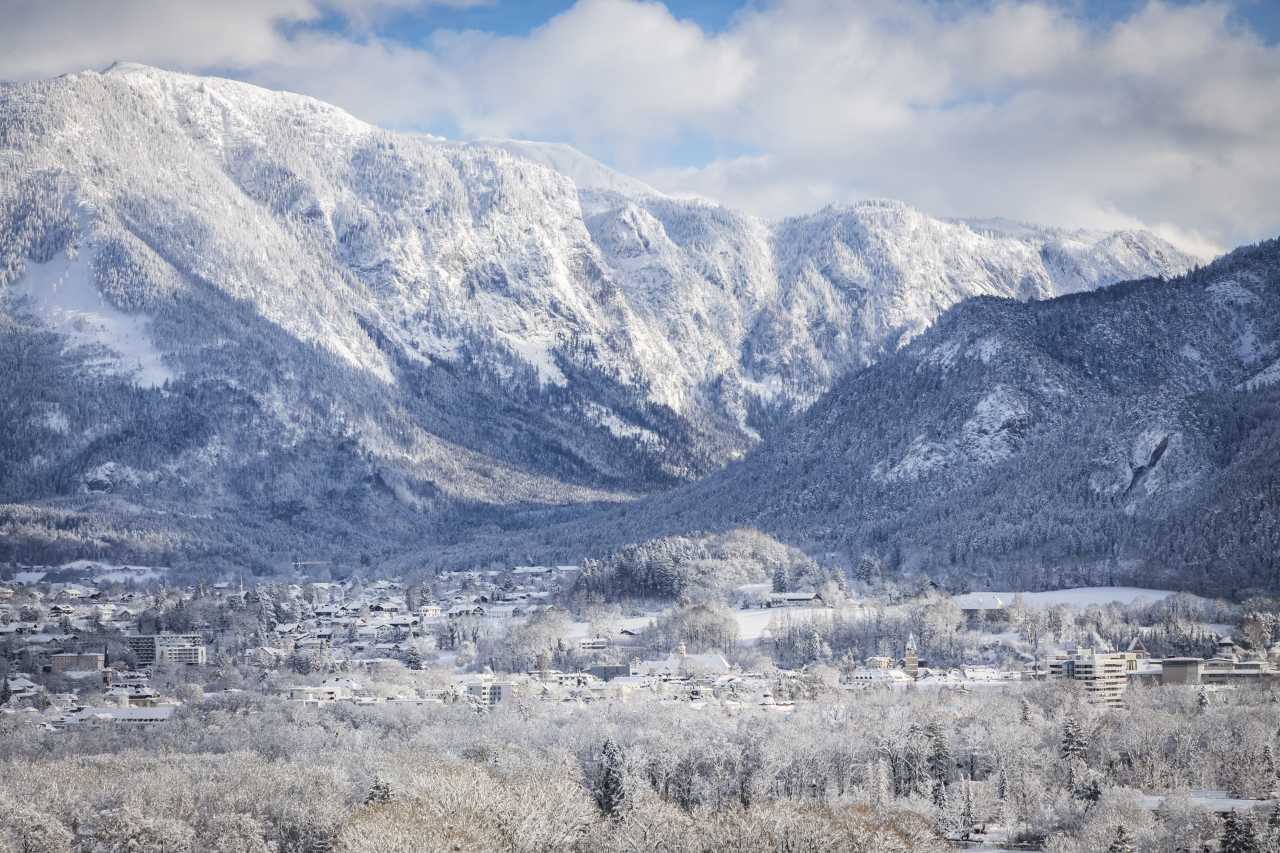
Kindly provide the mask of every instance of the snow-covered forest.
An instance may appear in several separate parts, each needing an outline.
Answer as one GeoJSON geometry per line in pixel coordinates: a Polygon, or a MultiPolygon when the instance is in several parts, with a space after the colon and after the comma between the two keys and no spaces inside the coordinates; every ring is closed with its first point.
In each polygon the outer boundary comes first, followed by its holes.
{"type": "Polygon", "coordinates": [[[1016,691],[974,694],[873,693],[845,699],[827,695],[784,718],[752,709],[606,706],[574,708],[523,702],[478,716],[471,706],[301,708],[245,692],[209,692],[166,727],[136,731],[90,729],[0,740],[0,849],[28,851],[348,851],[435,850],[602,851],[687,850],[928,851],[945,849],[942,839],[1005,830],[1011,839],[1042,839],[1053,853],[1106,851],[1122,830],[1136,851],[1276,849],[1277,818],[1264,814],[1224,823],[1194,790],[1220,790],[1244,799],[1275,788],[1280,708],[1264,694],[1242,691],[1205,699],[1193,688],[1139,690],[1124,712],[1099,710],[1063,685],[1039,685],[1016,691]],[[1255,847],[1213,846],[1230,831],[1247,833],[1255,847]]]}

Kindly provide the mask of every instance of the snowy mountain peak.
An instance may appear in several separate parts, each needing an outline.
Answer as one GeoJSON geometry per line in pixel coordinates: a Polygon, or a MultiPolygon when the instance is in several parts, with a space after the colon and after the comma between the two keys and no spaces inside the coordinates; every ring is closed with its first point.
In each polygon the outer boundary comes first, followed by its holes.
{"type": "Polygon", "coordinates": [[[571,179],[580,190],[609,192],[632,196],[660,196],[664,194],[645,183],[616,171],[567,144],[505,139],[478,139],[475,144],[500,148],[549,168],[571,179]]]}
{"type": "MultiPolygon", "coordinates": [[[[352,441],[387,471],[453,494],[463,452],[492,461],[493,476],[460,489],[470,497],[549,494],[547,483],[649,485],[697,476],[745,452],[780,416],[805,407],[842,375],[917,335],[958,300],[977,295],[1040,298],[1148,275],[1173,275],[1193,261],[1149,235],[1001,234],[933,218],[901,202],[869,201],[770,224],[719,205],[665,196],[564,146],[512,141],[459,144],[379,130],[319,100],[235,82],[122,63],[106,71],[0,87],[0,280],[2,309],[65,332],[98,300],[87,343],[116,351],[115,364],[144,384],[222,382],[241,389],[275,422],[285,444],[324,432],[352,441]],[[479,431],[466,417],[498,424],[479,431]],[[70,252],[75,268],[53,267],[70,252]]],[[[412,503],[417,492],[397,480],[398,493],[412,503]]]]}

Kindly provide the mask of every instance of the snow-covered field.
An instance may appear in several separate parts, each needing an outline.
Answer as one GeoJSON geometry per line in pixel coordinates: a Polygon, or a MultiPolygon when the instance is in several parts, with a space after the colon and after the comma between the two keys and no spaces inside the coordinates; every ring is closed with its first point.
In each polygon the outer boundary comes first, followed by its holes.
{"type": "Polygon", "coordinates": [[[156,580],[170,570],[166,567],[130,565],[120,565],[88,560],[79,560],[61,565],[59,570],[84,571],[89,572],[96,581],[108,583],[117,582],[146,582],[156,580]]]}
{"type": "Polygon", "coordinates": [[[838,612],[847,617],[862,612],[856,605],[839,610],[821,607],[766,608],[734,611],[738,625],[739,643],[751,643],[765,635],[773,619],[781,620],[789,618],[795,621],[805,621],[830,617],[838,612]]]}
{"type": "MultiPolygon", "coordinates": [[[[658,618],[662,614],[656,611],[639,616],[623,618],[616,621],[617,630],[629,629],[634,631],[645,627],[652,621],[658,618]]],[[[570,623],[567,639],[580,639],[588,637],[590,633],[590,623],[583,621],[576,621],[570,623]]]]}
{"type": "Polygon", "coordinates": [[[47,322],[53,329],[68,335],[76,344],[101,346],[115,354],[113,359],[104,360],[101,366],[115,371],[132,373],[136,382],[147,387],[156,387],[175,377],[152,342],[146,327],[146,317],[126,314],[108,303],[92,282],[87,253],[72,259],[60,255],[44,264],[31,263],[25,274],[11,290],[11,298],[22,301],[24,307],[47,322]]]}
{"type": "MultiPolygon", "coordinates": [[[[739,643],[752,643],[764,636],[772,620],[789,618],[796,621],[806,621],[813,618],[827,617],[837,612],[831,608],[815,607],[795,607],[791,608],[754,608],[747,610],[735,610],[733,614],[737,623],[739,643]]],[[[616,621],[617,629],[640,630],[660,616],[660,612],[656,611],[639,616],[624,618],[616,621]]],[[[589,623],[581,621],[571,622],[566,639],[580,639],[589,636],[589,623]]],[[[859,611],[854,607],[841,611],[846,615],[859,611]]]]}
{"type": "Polygon", "coordinates": [[[1082,608],[1113,603],[1128,605],[1138,602],[1154,603],[1174,595],[1173,591],[1131,587],[1083,587],[1041,592],[976,592],[955,596],[954,601],[962,607],[988,606],[997,599],[1006,607],[1012,603],[1015,597],[1020,595],[1026,605],[1036,607],[1050,607],[1064,604],[1074,608],[1082,608]]]}

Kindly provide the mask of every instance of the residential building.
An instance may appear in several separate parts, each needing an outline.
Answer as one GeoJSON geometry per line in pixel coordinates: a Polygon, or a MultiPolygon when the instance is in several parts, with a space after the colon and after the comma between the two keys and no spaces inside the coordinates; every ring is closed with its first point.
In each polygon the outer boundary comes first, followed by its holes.
{"type": "Polygon", "coordinates": [[[1073,653],[1060,655],[1047,661],[1049,677],[1066,679],[1082,682],[1089,700],[1094,703],[1114,707],[1122,706],[1124,691],[1128,684],[1131,661],[1136,661],[1136,655],[1128,652],[1103,653],[1088,649],[1080,649],[1073,653]]]}
{"type": "Polygon", "coordinates": [[[634,676],[648,676],[655,677],[663,681],[682,680],[693,677],[720,676],[729,673],[730,667],[724,656],[717,653],[688,654],[684,643],[679,643],[675,653],[660,661],[647,661],[633,660],[630,669],[630,674],[634,676]]]}
{"type": "Polygon", "coordinates": [[[135,654],[139,665],[150,666],[159,663],[168,663],[192,665],[204,665],[207,660],[207,653],[203,638],[198,635],[158,634],[126,637],[125,641],[130,650],[135,654]]]}
{"type": "Polygon", "coordinates": [[[330,677],[316,685],[295,686],[288,689],[287,700],[311,705],[341,702],[350,702],[358,704],[370,704],[378,701],[371,691],[352,679],[343,677],[330,677]]]}
{"type": "Polygon", "coordinates": [[[480,705],[491,706],[496,705],[504,701],[508,701],[513,697],[515,688],[514,682],[483,680],[466,684],[466,695],[478,701],[480,705]]]}
{"type": "Polygon", "coordinates": [[[882,667],[860,667],[847,674],[844,683],[845,687],[857,687],[861,688],[874,687],[904,687],[913,683],[913,677],[899,669],[882,667]]]}
{"type": "Polygon", "coordinates": [[[49,656],[53,673],[76,672],[98,672],[103,670],[105,665],[105,655],[101,653],[60,653],[49,656]]]}
{"type": "Polygon", "coordinates": [[[768,608],[802,606],[822,606],[824,602],[820,594],[815,592],[774,592],[769,594],[766,604],[768,608]]]}
{"type": "Polygon", "coordinates": [[[125,724],[137,726],[152,725],[169,721],[176,710],[176,705],[155,705],[148,707],[116,707],[112,706],[83,708],[64,715],[59,722],[60,726],[79,725],[90,723],[125,724]]]}

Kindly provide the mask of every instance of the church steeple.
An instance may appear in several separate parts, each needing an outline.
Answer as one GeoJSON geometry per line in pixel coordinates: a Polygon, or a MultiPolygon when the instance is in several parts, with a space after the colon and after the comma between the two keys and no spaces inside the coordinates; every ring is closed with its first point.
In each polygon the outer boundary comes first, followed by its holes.
{"type": "Polygon", "coordinates": [[[907,675],[913,678],[917,678],[919,673],[918,649],[916,640],[913,633],[909,633],[905,648],[903,664],[903,668],[907,675]]]}

